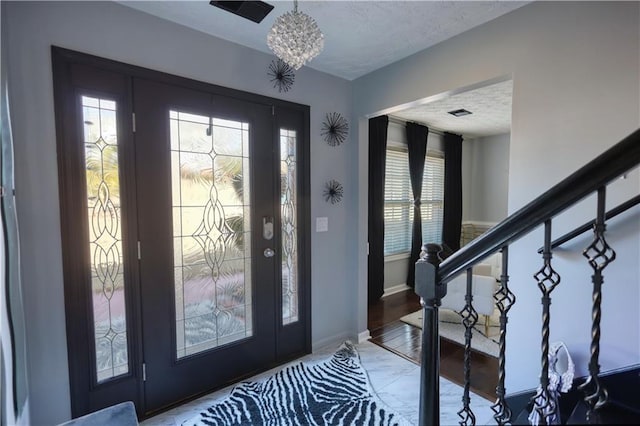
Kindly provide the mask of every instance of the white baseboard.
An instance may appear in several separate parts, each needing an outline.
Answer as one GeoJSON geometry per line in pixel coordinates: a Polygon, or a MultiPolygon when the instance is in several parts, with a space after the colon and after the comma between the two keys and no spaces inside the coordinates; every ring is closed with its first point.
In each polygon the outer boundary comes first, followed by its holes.
{"type": "Polygon", "coordinates": [[[348,340],[354,341],[354,337],[352,333],[342,333],[319,340],[312,343],[312,352],[315,352],[321,349],[331,346],[335,347],[337,349],[339,345],[348,340]]]}
{"type": "Polygon", "coordinates": [[[473,225],[490,228],[491,227],[495,226],[498,222],[494,222],[474,221],[464,221],[460,224],[465,225],[473,225]]]}
{"type": "Polygon", "coordinates": [[[341,333],[312,343],[312,352],[315,352],[319,350],[324,349],[328,347],[332,347],[337,349],[341,344],[348,340],[354,343],[361,343],[367,341],[371,338],[369,330],[368,329],[364,331],[359,333],[355,336],[350,333],[341,333]]]}
{"type": "Polygon", "coordinates": [[[359,344],[369,340],[371,337],[369,330],[368,329],[364,331],[359,333],[358,336],[357,343],[359,344]]]}
{"type": "Polygon", "coordinates": [[[404,291],[411,289],[412,288],[408,286],[404,283],[390,287],[386,288],[385,287],[382,297],[386,297],[390,295],[404,291]]]}

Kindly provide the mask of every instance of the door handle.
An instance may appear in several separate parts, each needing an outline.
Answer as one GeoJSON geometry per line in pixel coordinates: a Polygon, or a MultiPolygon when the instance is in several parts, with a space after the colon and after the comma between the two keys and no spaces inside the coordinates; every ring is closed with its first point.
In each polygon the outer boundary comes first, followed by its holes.
{"type": "Polygon", "coordinates": [[[273,257],[275,255],[275,251],[271,248],[266,248],[263,253],[264,255],[264,257],[269,258],[273,257]]]}

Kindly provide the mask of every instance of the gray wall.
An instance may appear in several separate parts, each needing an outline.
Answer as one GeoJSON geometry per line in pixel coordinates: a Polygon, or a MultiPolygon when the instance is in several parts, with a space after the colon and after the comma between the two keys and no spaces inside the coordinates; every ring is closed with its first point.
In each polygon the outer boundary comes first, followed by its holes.
{"type": "MultiPolygon", "coordinates": [[[[17,200],[22,237],[21,256],[32,260],[23,270],[32,424],[53,424],[69,418],[68,378],[61,261],[57,172],[50,57],[50,44],[57,45],[200,80],[311,105],[311,193],[312,223],[317,216],[329,216],[329,233],[312,233],[313,341],[315,346],[366,331],[367,118],[387,108],[506,75],[514,79],[513,118],[509,159],[509,212],[516,210],[640,125],[639,3],[536,2],[351,83],[307,68],[297,71],[293,91],[280,95],[269,86],[265,70],[272,57],[112,3],[1,3],[3,19],[2,37],[9,37],[8,65],[16,152],[17,200]],[[330,148],[318,137],[324,113],[337,110],[351,118],[351,139],[338,148],[330,148]],[[339,205],[326,204],[320,197],[324,180],[339,179],[345,186],[345,197],[339,205]]],[[[630,220],[620,220],[608,228],[619,257],[606,273],[601,362],[604,370],[634,363],[640,358],[639,291],[640,223],[637,215],[630,220]]],[[[539,370],[538,333],[539,302],[524,302],[540,297],[531,276],[541,263],[534,254],[541,241],[539,231],[512,247],[511,282],[520,299],[510,320],[507,385],[509,392],[535,387],[539,370]]],[[[584,374],[589,344],[588,326],[590,315],[589,271],[578,253],[587,242],[586,236],[555,256],[556,267],[563,275],[563,284],[554,292],[552,340],[564,340],[575,354],[579,372],[584,374]]],[[[554,236],[592,217],[594,201],[588,200],[556,220],[554,236]]],[[[612,185],[609,207],[640,192],[640,177],[637,171],[612,185]]]]}
{"type": "Polygon", "coordinates": [[[390,259],[385,259],[384,272],[384,286],[385,296],[390,294],[391,291],[397,290],[403,286],[406,288],[406,280],[408,272],[409,262],[409,255],[405,256],[395,256],[390,259]]]}
{"type": "MultiPolygon", "coordinates": [[[[354,81],[354,115],[358,120],[359,154],[357,180],[360,195],[358,209],[352,214],[364,218],[367,214],[367,118],[398,105],[504,76],[513,77],[512,125],[509,158],[509,209],[512,213],[640,126],[640,57],[640,3],[634,2],[535,2],[419,53],[354,81]]],[[[640,357],[640,315],[637,308],[640,295],[638,260],[640,255],[640,222],[637,215],[630,214],[609,225],[609,238],[618,253],[618,259],[607,270],[603,301],[601,366],[604,371],[636,363],[640,357]]],[[[539,229],[512,246],[510,267],[511,283],[519,301],[512,311],[507,349],[507,391],[511,392],[534,388],[539,374],[539,332],[540,295],[532,276],[543,264],[536,251],[542,242],[542,233],[539,229]]],[[[585,374],[589,353],[591,296],[590,271],[580,253],[589,241],[585,235],[555,254],[554,266],[562,275],[562,284],[555,290],[551,314],[551,341],[564,340],[572,352],[580,375],[585,374]]],[[[356,298],[358,302],[358,327],[366,329],[366,223],[359,221],[359,237],[353,244],[353,251],[359,253],[356,298]]],[[[557,236],[594,217],[595,205],[592,197],[555,220],[553,234],[557,236]]],[[[611,207],[640,192],[638,170],[624,180],[618,180],[610,187],[607,205],[611,207]]]]}
{"type": "Polygon", "coordinates": [[[462,168],[463,174],[463,221],[498,223],[507,216],[508,202],[509,152],[510,134],[503,134],[470,139],[465,138],[463,144],[462,168]]]}
{"type": "MultiPolygon", "coordinates": [[[[29,424],[28,391],[25,320],[23,313],[22,292],[20,281],[20,258],[18,250],[11,250],[19,245],[19,226],[16,213],[14,193],[14,155],[12,131],[10,123],[11,112],[9,106],[7,68],[3,65],[0,69],[0,140],[1,152],[0,181],[3,188],[2,205],[2,227],[0,234],[2,241],[0,245],[0,412],[0,425],[29,424]]],[[[1,63],[6,63],[8,59],[8,41],[3,36],[0,40],[1,63]]],[[[7,15],[2,13],[3,8],[0,4],[0,28],[5,27],[7,15]]]]}
{"type": "Polygon", "coordinates": [[[351,159],[355,157],[357,146],[352,137],[339,147],[329,147],[320,137],[321,122],[327,112],[338,111],[351,119],[352,91],[348,81],[306,68],[296,72],[294,88],[285,94],[278,93],[269,82],[266,72],[272,56],[227,42],[113,3],[89,2],[1,2],[7,25],[2,28],[2,36],[9,39],[8,67],[11,84],[9,95],[12,109],[16,160],[17,205],[21,227],[23,271],[32,424],[54,424],[70,418],[69,388],[65,328],[56,153],[50,49],[52,44],[199,80],[310,105],[311,109],[311,208],[312,224],[319,215],[329,217],[329,232],[312,234],[312,281],[313,321],[312,338],[314,346],[351,337],[356,332],[353,293],[353,267],[356,259],[349,242],[356,239],[354,218],[348,213],[355,209],[357,187],[353,183],[351,159]],[[326,204],[322,198],[323,182],[335,178],[345,186],[345,196],[342,203],[336,205],[326,204]]]}

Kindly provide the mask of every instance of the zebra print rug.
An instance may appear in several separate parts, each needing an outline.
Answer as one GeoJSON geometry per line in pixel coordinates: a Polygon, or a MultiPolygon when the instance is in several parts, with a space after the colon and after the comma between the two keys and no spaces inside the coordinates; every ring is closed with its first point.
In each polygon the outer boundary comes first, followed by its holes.
{"type": "Polygon", "coordinates": [[[228,397],[182,424],[186,426],[205,425],[268,425],[272,426],[291,425],[342,425],[409,426],[408,422],[398,414],[390,410],[375,395],[369,384],[366,371],[362,368],[358,354],[354,346],[349,342],[345,342],[332,357],[327,360],[313,364],[299,363],[286,367],[261,382],[244,382],[235,387],[228,397]]]}

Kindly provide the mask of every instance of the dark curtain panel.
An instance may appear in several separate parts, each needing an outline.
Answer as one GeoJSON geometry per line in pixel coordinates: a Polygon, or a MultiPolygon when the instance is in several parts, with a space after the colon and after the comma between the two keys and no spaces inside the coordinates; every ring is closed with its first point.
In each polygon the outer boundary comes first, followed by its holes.
{"type": "Polygon", "coordinates": [[[368,298],[370,303],[378,300],[384,294],[384,189],[388,120],[387,115],[369,119],[369,195],[368,218],[368,240],[369,244],[368,267],[368,298]]]}
{"type": "Polygon", "coordinates": [[[444,160],[445,164],[444,183],[444,197],[443,228],[442,237],[443,243],[453,251],[457,251],[460,247],[461,224],[462,218],[462,173],[461,169],[462,153],[462,137],[451,133],[444,133],[444,160]]]}
{"type": "Polygon", "coordinates": [[[411,250],[409,262],[408,274],[406,284],[411,287],[415,287],[415,262],[418,260],[422,244],[421,198],[423,175],[427,146],[428,127],[414,123],[406,123],[406,130],[408,149],[409,170],[414,202],[414,213],[413,217],[411,250]]]}

